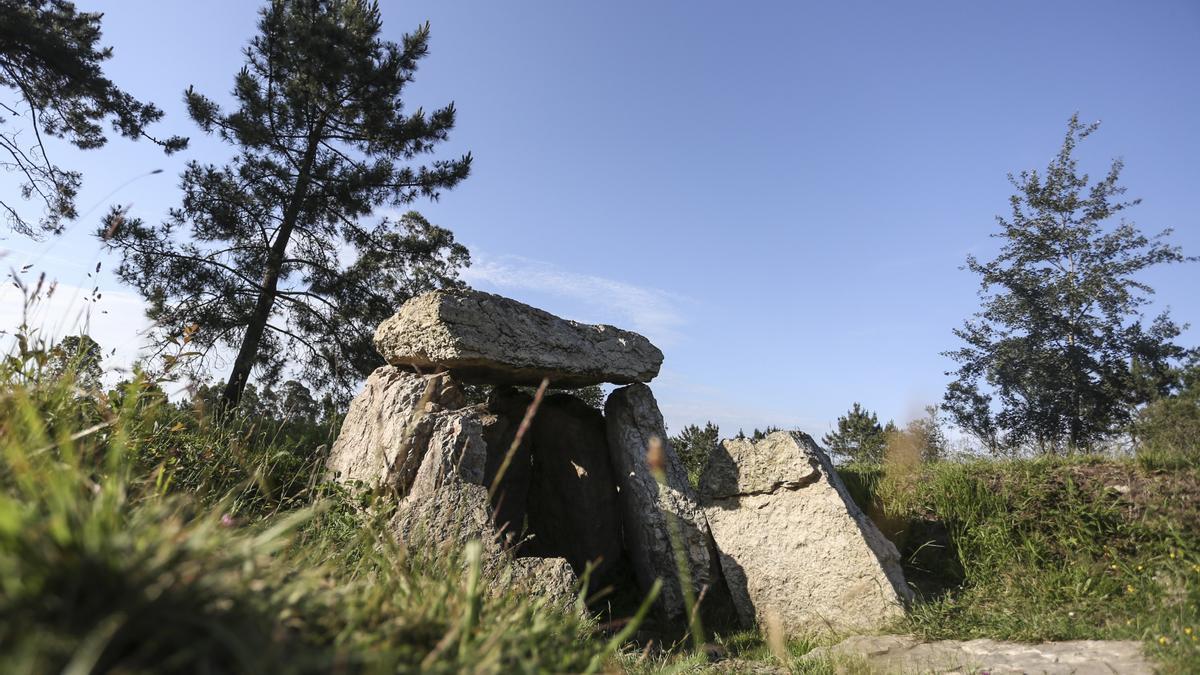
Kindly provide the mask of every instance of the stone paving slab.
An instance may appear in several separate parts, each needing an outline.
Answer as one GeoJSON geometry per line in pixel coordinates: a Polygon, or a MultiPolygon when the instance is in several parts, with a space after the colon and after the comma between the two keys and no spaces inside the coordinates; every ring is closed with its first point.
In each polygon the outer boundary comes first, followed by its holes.
{"type": "Polygon", "coordinates": [[[1150,675],[1155,672],[1153,662],[1143,655],[1140,642],[1084,640],[1029,644],[981,639],[966,641],[941,641],[925,642],[913,637],[886,635],[882,636],[853,636],[833,646],[816,649],[806,656],[811,659],[830,657],[864,662],[872,671],[892,674],[965,674],[972,673],[993,675],[1016,673],[1047,675],[1150,675]]]}

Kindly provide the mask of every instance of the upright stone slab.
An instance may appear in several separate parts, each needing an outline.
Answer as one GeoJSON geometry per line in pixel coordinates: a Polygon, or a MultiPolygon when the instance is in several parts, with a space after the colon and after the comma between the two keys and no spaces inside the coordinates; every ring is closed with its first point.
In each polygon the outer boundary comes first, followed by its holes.
{"type": "Polygon", "coordinates": [[[723,441],[714,449],[700,483],[701,502],[720,552],[720,563],[742,621],[748,623],[775,614],[789,631],[869,630],[902,615],[912,595],[904,579],[897,550],[855,504],[826,454],[807,435],[797,432],[776,432],[757,442],[746,439],[723,441]]]}
{"type": "Polygon", "coordinates": [[[639,334],[606,325],[590,325],[562,319],[547,312],[498,295],[466,290],[429,292],[411,299],[378,327],[374,339],[377,350],[391,364],[415,368],[423,372],[447,369],[459,381],[472,383],[536,385],[546,376],[555,387],[574,388],[605,382],[620,384],[649,381],[657,375],[663,359],[662,352],[639,334]]]}
{"type": "Polygon", "coordinates": [[[633,384],[614,391],[606,401],[605,414],[609,448],[619,490],[618,499],[622,510],[625,544],[640,588],[646,592],[656,579],[662,578],[663,586],[657,608],[661,619],[676,626],[685,624],[687,619],[670,528],[674,528],[689,565],[690,576],[697,594],[703,591],[702,615],[709,627],[735,624],[731,602],[706,518],[687,480],[686,473],[668,441],[661,413],[649,388],[643,384],[633,384]],[[660,439],[664,452],[666,485],[657,482],[647,463],[647,450],[653,438],[660,439]]]}
{"type": "MultiPolygon", "coordinates": [[[[457,549],[472,539],[483,542],[485,571],[499,584],[519,584],[564,603],[573,603],[576,578],[569,563],[561,557],[551,555],[514,560],[505,524],[497,525],[487,491],[495,472],[487,473],[500,449],[490,447],[485,437],[485,425],[514,426],[512,420],[489,412],[486,406],[462,407],[463,399],[460,388],[447,374],[419,375],[387,365],[375,371],[351,406],[327,465],[335,477],[343,483],[394,487],[399,498],[391,528],[399,540],[415,549],[445,547],[457,549]]],[[[504,491],[519,494],[519,510],[523,518],[525,496],[521,487],[500,482],[504,491]]]]}
{"type": "Polygon", "coordinates": [[[463,403],[462,391],[453,380],[442,374],[422,376],[387,365],[375,370],[368,378],[361,393],[352,401],[327,462],[327,468],[342,482],[360,482],[371,488],[388,483],[403,493],[408,492],[422,459],[432,420],[427,415],[441,410],[459,408],[463,403]]]}

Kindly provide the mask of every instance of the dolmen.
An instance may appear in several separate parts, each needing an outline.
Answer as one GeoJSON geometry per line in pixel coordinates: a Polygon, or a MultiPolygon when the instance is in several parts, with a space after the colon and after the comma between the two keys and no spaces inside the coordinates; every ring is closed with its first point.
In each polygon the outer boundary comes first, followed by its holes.
{"type": "Polygon", "coordinates": [[[488,569],[524,581],[552,597],[571,598],[585,576],[593,607],[619,612],[634,606],[661,579],[653,617],[664,630],[682,629],[688,622],[677,551],[681,551],[704,625],[717,630],[751,626],[771,618],[793,632],[868,629],[901,615],[910,597],[896,549],[854,504],[825,453],[804,433],[777,432],[758,442],[727,440],[715,446],[697,492],[668,440],[663,418],[648,382],[658,375],[664,354],[642,335],[610,326],[576,323],[502,296],[469,290],[430,292],[411,299],[377,329],[373,343],[387,364],[374,371],[352,403],[326,463],[335,480],[397,499],[392,529],[402,542],[454,546],[481,539],[488,569]],[[569,391],[602,383],[617,385],[599,411],[569,391]],[[536,388],[545,378],[552,390],[528,417],[536,388]]]}

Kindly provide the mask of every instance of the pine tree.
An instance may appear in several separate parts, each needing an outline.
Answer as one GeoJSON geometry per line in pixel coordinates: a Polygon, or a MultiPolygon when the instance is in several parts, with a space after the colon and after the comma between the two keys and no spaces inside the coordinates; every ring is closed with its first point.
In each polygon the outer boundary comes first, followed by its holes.
{"type": "Polygon", "coordinates": [[[679,435],[670,438],[671,445],[687,471],[690,483],[694,486],[698,486],[700,476],[706,467],[711,453],[719,441],[719,427],[710,421],[702,428],[696,425],[688,425],[683,428],[679,435]]]}
{"type": "Polygon", "coordinates": [[[148,135],[144,129],[161,118],[163,113],[152,104],[139,102],[104,76],[101,65],[112,56],[112,48],[100,45],[102,14],[78,12],[73,3],[63,0],[0,0],[0,87],[10,90],[16,100],[0,103],[0,168],[20,175],[19,191],[24,199],[40,202],[42,214],[34,219],[20,211],[17,205],[0,200],[0,208],[11,230],[29,236],[61,232],[66,222],[79,216],[74,202],[82,180],[81,173],[63,169],[49,161],[44,142],[45,136],[63,139],[81,150],[100,148],[107,140],[102,124],[109,119],[115,132],[132,139],[144,137],[163,147],[169,153],[182,149],[188,142],[184,137],[172,137],[161,141],[148,135]]]}
{"type": "Polygon", "coordinates": [[[851,461],[874,464],[881,462],[887,442],[887,434],[895,431],[895,427],[890,421],[886,429],[879,424],[876,414],[862,407],[860,403],[855,402],[847,413],[837,419],[837,430],[824,435],[822,440],[831,454],[849,459],[851,461]]]}
{"type": "Polygon", "coordinates": [[[460,286],[456,272],[469,262],[468,251],[447,231],[415,213],[367,222],[379,208],[400,206],[455,186],[469,174],[471,155],[414,166],[406,164],[446,140],[455,122],[455,106],[405,114],[401,98],[428,49],[428,24],[404,37],[402,46],[382,39],[379,5],[361,0],[274,0],[261,11],[259,31],[246,49],[246,65],[234,79],[235,110],[224,113],[217,103],[190,88],[185,95],[189,113],[199,126],[236,149],[236,156],[224,166],[189,164],[182,176],[183,201],[162,224],[153,227],[114,208],[100,233],[124,258],[116,273],[149,300],[151,318],[166,330],[197,324],[196,343],[206,351],[221,344],[237,350],[222,398],[222,408],[237,404],[255,366],[266,383],[277,381],[293,358],[308,386],[347,394],[351,385],[382,362],[370,344],[374,327],[412,295],[434,288],[460,286]]]}
{"type": "Polygon", "coordinates": [[[1061,149],[1043,173],[1029,170],[1008,178],[1017,191],[1010,199],[1011,216],[997,218],[1003,245],[997,258],[986,263],[969,256],[966,267],[980,276],[982,309],[954,333],[966,344],[946,354],[960,365],[945,395],[945,409],[957,424],[977,436],[994,452],[1028,449],[1042,453],[1086,451],[1127,427],[1138,405],[1170,386],[1171,363],[1185,353],[1174,341],[1181,329],[1163,312],[1146,324],[1141,311],[1153,289],[1136,278],[1139,272],[1156,265],[1186,260],[1179,248],[1164,243],[1170,229],[1150,238],[1125,219],[1106,225],[1140,200],[1121,201],[1125,190],[1119,183],[1123,162],[1115,160],[1104,177],[1094,183],[1078,171],[1074,152],[1078,143],[1096,130],[1097,124],[1082,124],[1072,115],[1061,149]]]}

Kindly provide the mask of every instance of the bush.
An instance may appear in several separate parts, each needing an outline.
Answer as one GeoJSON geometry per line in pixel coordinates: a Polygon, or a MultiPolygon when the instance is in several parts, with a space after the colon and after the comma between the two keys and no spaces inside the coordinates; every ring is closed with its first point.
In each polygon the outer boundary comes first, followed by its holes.
{"type": "Polygon", "coordinates": [[[1145,407],[1140,413],[1134,428],[1134,435],[1139,440],[1138,457],[1147,467],[1170,468],[1181,468],[1200,465],[1200,377],[1195,377],[1190,385],[1175,395],[1158,399],[1145,407]]]}

